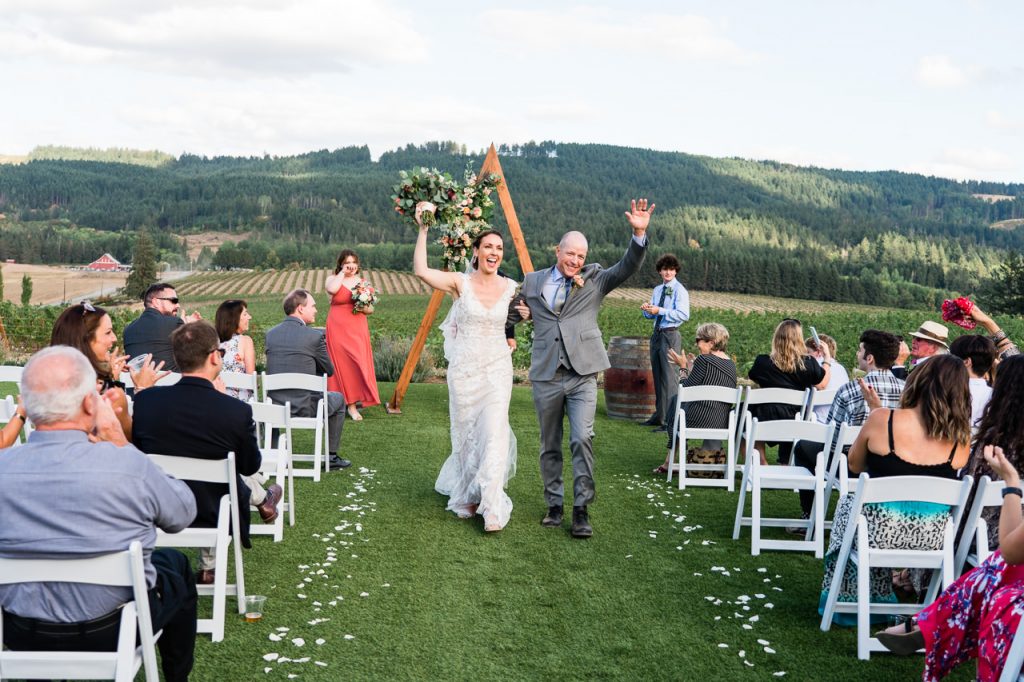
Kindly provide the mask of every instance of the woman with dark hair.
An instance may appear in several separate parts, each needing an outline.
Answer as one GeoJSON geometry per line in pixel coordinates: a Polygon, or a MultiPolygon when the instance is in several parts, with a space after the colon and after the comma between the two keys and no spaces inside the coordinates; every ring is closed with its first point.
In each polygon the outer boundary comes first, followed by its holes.
{"type": "Polygon", "coordinates": [[[447,379],[449,394],[451,453],[443,465],[435,483],[435,490],[449,498],[446,508],[461,518],[470,518],[477,514],[483,517],[485,533],[500,531],[509,521],[513,503],[503,488],[516,469],[516,441],[508,417],[513,377],[511,351],[504,334],[509,305],[516,293],[516,282],[497,273],[503,258],[503,238],[493,230],[482,231],[473,242],[473,270],[467,274],[430,269],[427,264],[427,228],[422,225],[421,214],[430,205],[423,201],[416,208],[415,218],[420,227],[414,253],[414,273],[433,289],[451,294],[455,300],[447,317],[441,326],[445,338],[444,349],[448,364],[447,379]]]}
{"type": "MultiPolygon", "coordinates": [[[[254,374],[255,370],[255,349],[253,340],[246,335],[251,319],[245,300],[225,300],[218,308],[215,315],[215,327],[220,340],[220,348],[224,350],[223,371],[254,374]]],[[[230,395],[247,402],[252,396],[252,390],[227,387],[225,391],[230,395]]]]}
{"type": "MultiPolygon", "coordinates": [[[[849,452],[848,468],[855,476],[865,471],[873,478],[896,476],[931,476],[956,479],[958,470],[966,465],[969,455],[971,403],[966,367],[958,358],[948,355],[937,355],[916,367],[906,382],[898,409],[876,408],[870,414],[849,452]]],[[[933,550],[942,544],[949,511],[948,506],[919,502],[893,502],[863,505],[862,514],[867,520],[871,547],[933,550]]],[[[853,495],[846,495],[836,510],[827,554],[819,608],[821,614],[832,583],[838,555],[848,524],[857,522],[850,518],[853,495]]],[[[888,568],[871,569],[869,598],[873,602],[896,602],[892,570],[888,568]]],[[[840,602],[856,601],[857,581],[855,565],[847,565],[838,596],[840,602]]],[[[833,619],[838,624],[854,624],[856,619],[848,614],[836,614],[833,619]]],[[[918,580],[918,572],[912,572],[908,579],[918,580]]]]}
{"type": "Polygon", "coordinates": [[[81,351],[91,363],[97,375],[98,391],[109,395],[118,417],[127,438],[131,440],[131,419],[124,390],[125,384],[119,380],[122,372],[127,368],[137,393],[151,386],[168,373],[162,372],[163,362],[156,366],[148,355],[138,371],[127,365],[130,356],[120,354],[116,347],[117,337],[113,329],[112,320],[105,310],[88,302],[69,306],[55,321],[51,334],[50,345],[66,345],[81,351]]]}
{"type": "Polygon", "coordinates": [[[326,325],[326,344],[335,372],[328,380],[328,390],[342,393],[346,401],[349,417],[355,421],[363,420],[359,410],[360,405],[364,408],[380,404],[367,316],[373,313],[373,306],[359,308],[354,305],[353,291],[362,280],[359,259],[354,251],[346,249],[339,254],[335,271],[326,281],[326,290],[332,297],[326,325]]]}
{"type": "MultiPolygon", "coordinates": [[[[803,391],[808,388],[824,389],[828,385],[831,375],[832,356],[827,345],[819,349],[822,354],[821,364],[806,351],[800,320],[788,318],[778,324],[773,335],[771,354],[757,356],[747,376],[761,388],[783,388],[803,391]]],[[[792,419],[799,408],[783,404],[764,404],[751,406],[751,415],[761,421],[792,419]]],[[[791,446],[783,443],[779,451],[779,462],[788,461],[791,446]]],[[[762,464],[766,464],[765,453],[765,443],[757,442],[754,447],[759,453],[762,464]]]]}

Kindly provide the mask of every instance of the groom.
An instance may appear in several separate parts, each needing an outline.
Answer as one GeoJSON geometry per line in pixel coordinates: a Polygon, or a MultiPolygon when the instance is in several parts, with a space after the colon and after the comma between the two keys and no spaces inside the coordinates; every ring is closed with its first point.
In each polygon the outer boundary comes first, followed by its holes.
{"type": "Polygon", "coordinates": [[[586,237],[578,231],[566,232],[556,249],[556,265],[527,275],[509,316],[509,324],[533,317],[534,336],[529,376],[539,422],[541,442],[540,463],[548,511],[541,523],[547,527],[560,527],[563,519],[563,416],[568,413],[574,482],[572,536],[585,539],[593,534],[586,509],[594,497],[592,434],[597,398],[597,373],[610,366],[597,320],[603,298],[639,269],[645,256],[647,243],[646,232],[655,205],[641,199],[631,201],[631,210],[625,214],[633,232],[633,238],[626,253],[618,263],[606,270],[599,264],[584,265],[588,248],[586,237]]]}

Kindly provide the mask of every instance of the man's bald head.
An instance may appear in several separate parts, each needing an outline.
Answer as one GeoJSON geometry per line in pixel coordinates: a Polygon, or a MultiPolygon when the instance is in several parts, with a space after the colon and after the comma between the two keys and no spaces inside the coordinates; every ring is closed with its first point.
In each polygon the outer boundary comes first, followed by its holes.
{"type": "Polygon", "coordinates": [[[22,376],[21,393],[27,417],[37,426],[73,421],[84,414],[83,403],[87,396],[96,391],[96,374],[89,360],[79,350],[66,346],[52,346],[35,353],[26,365],[22,376]]]}
{"type": "Polygon", "coordinates": [[[560,240],[558,248],[561,249],[565,249],[572,245],[573,247],[582,249],[583,253],[585,254],[588,248],[588,242],[584,234],[578,231],[569,231],[564,234],[560,240]]]}

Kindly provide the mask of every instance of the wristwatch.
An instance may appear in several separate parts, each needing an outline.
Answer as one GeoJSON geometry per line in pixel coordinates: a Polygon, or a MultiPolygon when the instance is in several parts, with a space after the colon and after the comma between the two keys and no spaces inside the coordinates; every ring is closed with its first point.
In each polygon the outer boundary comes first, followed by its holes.
{"type": "Polygon", "coordinates": [[[1020,497],[1024,497],[1024,491],[1019,487],[1004,487],[1002,490],[1002,496],[1004,497],[1010,494],[1018,495],[1016,496],[1020,497]]]}
{"type": "Polygon", "coordinates": [[[26,416],[23,414],[19,412],[15,412],[13,416],[17,417],[21,420],[23,424],[27,422],[26,416]]]}

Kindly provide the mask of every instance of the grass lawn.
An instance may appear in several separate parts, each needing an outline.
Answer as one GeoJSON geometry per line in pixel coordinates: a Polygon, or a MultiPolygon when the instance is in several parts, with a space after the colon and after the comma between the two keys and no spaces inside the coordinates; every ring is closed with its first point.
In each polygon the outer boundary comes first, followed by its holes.
{"type": "MultiPolygon", "coordinates": [[[[842,629],[821,633],[816,609],[822,573],[821,563],[808,554],[772,552],[751,558],[748,533],[735,543],[730,537],[737,496],[720,489],[677,489],[648,473],[663,457],[664,437],[635,424],[607,419],[599,404],[595,441],[598,497],[591,513],[596,535],[586,542],[569,538],[568,529],[545,529],[538,524],[545,510],[537,461],[538,430],[528,387],[514,389],[510,418],[519,442],[519,471],[508,487],[515,506],[510,524],[500,534],[483,534],[481,519],[461,520],[444,510],[444,499],[433,491],[434,478],[449,450],[446,388],[442,385],[412,385],[399,417],[386,417],[380,407],[368,410],[362,423],[346,422],[342,453],[354,461],[352,470],[328,473],[319,484],[303,478],[297,482],[297,524],[278,545],[261,536],[246,556],[248,592],[268,595],[264,621],[253,624],[230,612],[225,642],[214,644],[200,635],[194,679],[457,679],[774,679],[775,672],[796,680],[912,680],[920,677],[922,659],[876,654],[869,663],[856,660],[854,632],[842,629]]],[[[796,495],[780,492],[767,497],[768,508],[796,511],[796,495]]],[[[956,679],[970,679],[974,666],[967,666],[956,679]]],[[[392,385],[381,385],[381,395],[389,395],[392,385]]]]}

